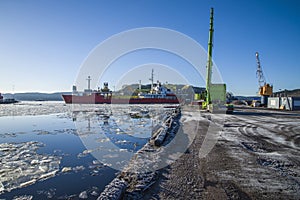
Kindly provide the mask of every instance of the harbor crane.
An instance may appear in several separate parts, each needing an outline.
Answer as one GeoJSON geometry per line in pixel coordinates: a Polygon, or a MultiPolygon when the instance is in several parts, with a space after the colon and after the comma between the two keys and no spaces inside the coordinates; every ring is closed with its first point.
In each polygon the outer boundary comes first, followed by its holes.
{"type": "Polygon", "coordinates": [[[263,74],[263,73],[259,57],[259,53],[257,52],[255,53],[257,64],[257,68],[256,75],[258,79],[259,89],[258,93],[261,97],[261,102],[262,106],[266,106],[267,104],[268,97],[272,95],[273,93],[273,86],[271,84],[267,83],[266,84],[266,80],[263,74]]]}
{"type": "Polygon", "coordinates": [[[206,90],[204,96],[205,96],[205,100],[202,104],[202,108],[207,110],[213,113],[220,112],[232,113],[233,111],[233,105],[229,104],[226,104],[226,84],[220,84],[212,83],[212,68],[213,64],[212,60],[213,38],[213,34],[214,30],[213,25],[214,17],[214,10],[215,9],[211,8],[210,13],[210,23],[209,34],[207,58],[207,64],[206,68],[207,72],[206,77],[206,90]]]}

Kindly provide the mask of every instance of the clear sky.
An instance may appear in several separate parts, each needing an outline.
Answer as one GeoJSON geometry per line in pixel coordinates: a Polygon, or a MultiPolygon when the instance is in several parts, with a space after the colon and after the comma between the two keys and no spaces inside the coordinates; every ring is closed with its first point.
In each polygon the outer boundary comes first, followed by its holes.
{"type": "MultiPolygon", "coordinates": [[[[255,51],[259,52],[263,71],[267,81],[273,84],[275,90],[300,88],[300,0],[171,0],[78,0],[74,1],[68,0],[41,0],[37,1],[21,0],[0,0],[0,93],[11,92],[43,92],[70,91],[75,81],[81,65],[90,53],[97,45],[113,35],[133,28],[150,27],[161,27],[178,31],[192,38],[207,49],[210,6],[215,8],[213,59],[216,63],[228,90],[237,95],[256,95],[258,84],[256,76],[256,66],[255,51]]],[[[188,77],[176,78],[180,67],[184,68],[187,63],[165,52],[153,51],[149,50],[140,55],[126,55],[119,60],[114,70],[107,71],[104,79],[112,85],[119,84],[113,76],[117,73],[118,67],[126,66],[133,69],[146,63],[158,63],[156,67],[163,65],[165,69],[170,69],[177,62],[173,75],[163,77],[163,72],[156,72],[156,77],[172,83],[178,82],[183,83],[187,78],[189,83],[198,86],[204,86],[204,80],[188,77]]],[[[144,83],[149,79],[151,69],[148,73],[135,78],[137,83],[139,79],[144,83]]],[[[126,79],[123,75],[120,79],[126,79]]],[[[101,80],[98,85],[102,85],[101,80]]]]}

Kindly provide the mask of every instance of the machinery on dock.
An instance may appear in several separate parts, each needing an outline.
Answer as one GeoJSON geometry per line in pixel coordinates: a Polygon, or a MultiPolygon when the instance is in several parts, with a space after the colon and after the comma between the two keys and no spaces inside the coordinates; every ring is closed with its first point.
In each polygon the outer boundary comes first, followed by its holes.
{"type": "Polygon", "coordinates": [[[226,104],[226,84],[215,84],[211,82],[212,72],[212,65],[213,67],[212,59],[213,37],[213,31],[214,33],[213,24],[213,18],[214,12],[213,8],[211,8],[210,13],[210,26],[209,33],[208,48],[207,67],[206,65],[207,70],[206,81],[206,90],[203,96],[204,96],[204,101],[202,104],[202,108],[207,110],[213,113],[217,112],[224,113],[232,113],[233,111],[233,105],[229,104],[226,104]]]}
{"type": "Polygon", "coordinates": [[[259,54],[258,52],[255,53],[257,64],[257,68],[256,75],[258,79],[259,89],[258,93],[261,97],[261,106],[267,106],[268,98],[270,96],[273,94],[273,86],[271,84],[267,83],[266,82],[265,78],[263,74],[262,68],[260,63],[259,54]]]}

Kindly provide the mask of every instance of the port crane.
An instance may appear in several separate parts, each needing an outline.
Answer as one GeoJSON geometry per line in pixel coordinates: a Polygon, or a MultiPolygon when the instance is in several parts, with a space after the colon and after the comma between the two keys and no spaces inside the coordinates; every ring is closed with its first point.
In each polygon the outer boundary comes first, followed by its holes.
{"type": "Polygon", "coordinates": [[[263,73],[259,57],[259,53],[257,52],[255,53],[257,64],[257,68],[256,75],[258,79],[259,89],[258,93],[261,97],[261,103],[263,106],[267,105],[267,101],[268,97],[272,95],[273,93],[273,86],[271,84],[267,83],[266,84],[266,80],[263,74],[263,73]]]}
{"type": "Polygon", "coordinates": [[[213,113],[217,112],[221,112],[232,113],[233,111],[233,105],[229,104],[226,104],[226,84],[218,84],[212,83],[211,79],[212,75],[212,68],[213,64],[212,60],[213,38],[213,34],[214,30],[213,25],[214,17],[214,10],[215,9],[211,8],[210,13],[210,23],[209,34],[207,58],[207,64],[206,68],[207,72],[206,77],[206,90],[204,96],[205,100],[202,104],[202,108],[208,110],[208,111],[213,113]]]}

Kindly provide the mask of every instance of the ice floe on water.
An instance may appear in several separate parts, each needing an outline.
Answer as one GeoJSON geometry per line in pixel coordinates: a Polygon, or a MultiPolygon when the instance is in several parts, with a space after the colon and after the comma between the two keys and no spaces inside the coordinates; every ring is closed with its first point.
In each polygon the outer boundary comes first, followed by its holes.
{"type": "Polygon", "coordinates": [[[31,195],[23,195],[19,196],[16,196],[12,199],[15,200],[32,200],[33,198],[33,196],[31,195]]]}
{"type": "Polygon", "coordinates": [[[79,196],[80,199],[87,199],[88,197],[87,191],[84,191],[80,193],[79,196]]]}
{"type": "Polygon", "coordinates": [[[25,187],[29,185],[33,184],[38,181],[47,179],[56,175],[56,174],[59,169],[59,165],[62,157],[52,155],[42,154],[38,154],[37,150],[44,145],[42,143],[34,141],[28,141],[30,142],[12,143],[0,143],[0,156],[1,160],[0,179],[0,194],[6,191],[11,191],[12,189],[25,187]]]}
{"type": "Polygon", "coordinates": [[[39,190],[38,189],[37,194],[42,195],[43,195],[48,199],[50,199],[54,197],[56,193],[56,189],[54,188],[48,188],[44,190],[39,190]]]}
{"type": "Polygon", "coordinates": [[[0,117],[3,116],[14,116],[35,115],[45,115],[57,113],[69,113],[72,109],[71,110],[71,105],[67,105],[62,102],[48,101],[42,102],[27,101],[26,101],[14,104],[4,104],[0,105],[0,117]]]}
{"type": "Polygon", "coordinates": [[[0,198],[17,199],[44,199],[48,198],[57,199],[90,199],[96,198],[115,175],[114,164],[121,168],[127,165],[132,155],[141,148],[150,139],[153,128],[164,119],[167,108],[161,105],[67,105],[62,102],[22,102],[14,105],[6,105],[5,109],[0,109],[0,157],[1,161],[0,174],[0,198]],[[75,187],[67,186],[68,180],[84,180],[75,187]],[[92,185],[97,185],[97,188],[92,185]]]}

